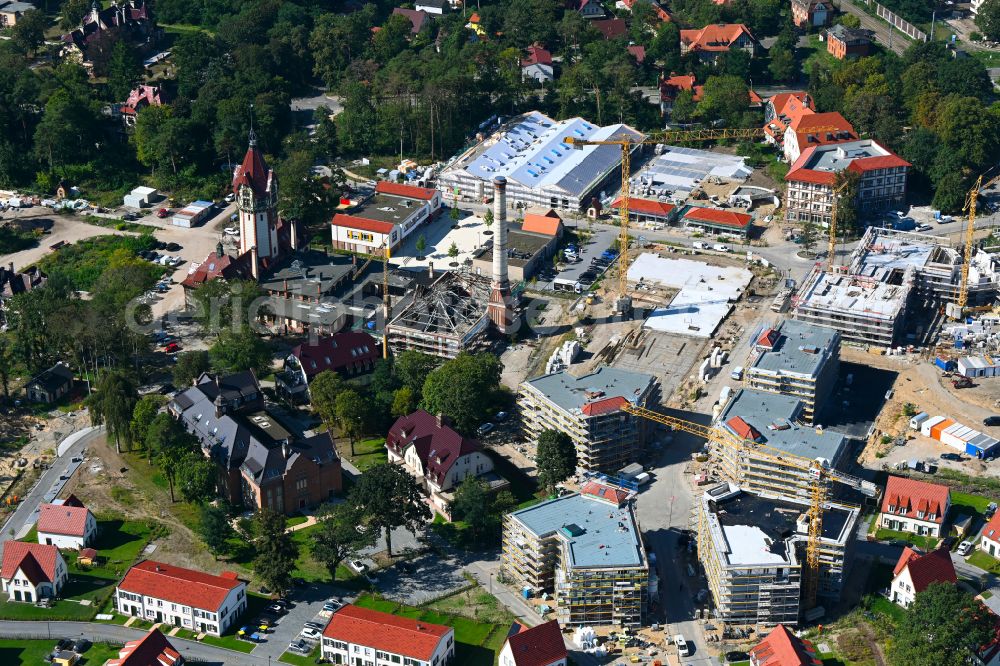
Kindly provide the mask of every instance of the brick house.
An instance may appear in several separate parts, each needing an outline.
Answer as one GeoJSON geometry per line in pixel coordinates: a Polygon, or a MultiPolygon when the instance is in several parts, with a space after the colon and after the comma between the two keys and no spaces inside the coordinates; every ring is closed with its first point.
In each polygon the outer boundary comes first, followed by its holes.
{"type": "Polygon", "coordinates": [[[950,507],[950,489],[945,486],[907,478],[890,476],[887,481],[877,526],[887,529],[934,537],[941,537],[944,521],[950,507]]]}
{"type": "Polygon", "coordinates": [[[682,55],[691,52],[696,53],[702,62],[716,63],[720,55],[728,52],[733,49],[740,49],[746,51],[751,57],[755,57],[759,51],[760,45],[745,24],[711,24],[700,29],[690,30],[680,30],[680,46],[682,55]]]}
{"type": "Polygon", "coordinates": [[[826,34],[827,44],[827,51],[836,58],[840,60],[864,57],[869,54],[874,35],[874,31],[863,29],[852,29],[840,24],[830,27],[826,34]]]}
{"type": "Polygon", "coordinates": [[[890,601],[907,608],[913,601],[916,594],[923,591],[933,583],[945,583],[956,584],[957,578],[954,565],[948,550],[943,548],[925,554],[910,547],[906,547],[895,565],[889,595],[890,601]]]}
{"type": "Polygon", "coordinates": [[[798,27],[803,29],[807,29],[811,27],[823,27],[829,23],[833,15],[834,8],[831,2],[827,0],[791,0],[792,16],[794,24],[798,27]]]}

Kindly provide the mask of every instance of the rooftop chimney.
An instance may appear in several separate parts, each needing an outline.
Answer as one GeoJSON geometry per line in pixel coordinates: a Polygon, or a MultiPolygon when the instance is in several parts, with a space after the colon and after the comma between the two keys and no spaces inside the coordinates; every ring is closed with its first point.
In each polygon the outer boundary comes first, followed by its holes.
{"type": "Polygon", "coordinates": [[[507,240],[508,229],[507,225],[506,178],[497,175],[494,179],[494,219],[496,230],[493,240],[493,277],[488,309],[490,318],[501,334],[506,333],[512,322],[512,313],[509,281],[508,277],[507,240]]]}

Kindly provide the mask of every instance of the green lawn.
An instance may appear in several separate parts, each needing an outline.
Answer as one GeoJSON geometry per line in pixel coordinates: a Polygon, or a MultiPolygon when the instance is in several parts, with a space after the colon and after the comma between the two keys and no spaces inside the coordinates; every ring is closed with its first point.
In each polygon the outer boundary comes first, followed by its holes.
{"type": "Polygon", "coordinates": [[[360,596],[354,603],[360,606],[436,624],[442,624],[453,627],[455,631],[456,649],[456,662],[465,666],[492,666],[499,650],[502,646],[510,626],[510,622],[500,623],[482,622],[456,614],[441,612],[434,609],[434,603],[426,607],[413,607],[374,597],[366,593],[360,596]]]}
{"type": "Polygon", "coordinates": [[[906,532],[896,531],[882,528],[878,530],[875,535],[876,539],[880,541],[890,541],[901,540],[925,550],[932,550],[937,544],[940,539],[933,537],[922,536],[906,532]]]}
{"type": "Polygon", "coordinates": [[[225,635],[221,637],[206,635],[202,640],[203,643],[244,653],[250,653],[256,647],[256,643],[240,639],[234,635],[225,635]]]}
{"type": "Polygon", "coordinates": [[[286,523],[288,527],[292,527],[304,523],[308,520],[308,516],[298,515],[296,516],[292,516],[287,518],[286,523]]]}
{"type": "Polygon", "coordinates": [[[903,618],[905,610],[885,597],[874,595],[870,597],[870,609],[875,612],[888,616],[897,626],[903,618]]]}
{"type": "Polygon", "coordinates": [[[318,644],[309,655],[302,655],[286,651],[279,657],[279,661],[296,666],[312,666],[315,664],[320,652],[320,647],[318,644]]]}
{"type": "Polygon", "coordinates": [[[977,549],[967,558],[967,562],[972,565],[995,574],[1000,574],[1000,561],[984,552],[977,549]]]}
{"type": "MultiPolygon", "coordinates": [[[[90,620],[96,612],[96,607],[83,605],[72,601],[64,600],[57,601],[49,608],[38,607],[30,603],[7,601],[5,596],[0,601],[0,620],[90,620]]],[[[0,663],[6,663],[1,660],[0,663]]]]}
{"type": "Polygon", "coordinates": [[[355,454],[351,457],[351,462],[362,472],[378,464],[387,463],[387,455],[385,447],[385,438],[373,438],[360,441],[354,445],[355,454]]]}
{"type": "Polygon", "coordinates": [[[811,70],[812,62],[817,61],[824,69],[828,71],[837,69],[841,63],[832,55],[827,50],[827,44],[820,41],[818,35],[809,35],[808,40],[808,47],[796,49],[799,61],[802,62],[802,70],[808,75],[811,70]]]}
{"type": "MultiPolygon", "coordinates": [[[[950,495],[953,508],[961,507],[970,509],[975,513],[983,515],[992,500],[987,497],[952,491],[950,495]]],[[[969,511],[960,511],[960,513],[969,513],[969,511]]]]}
{"type": "MultiPolygon", "coordinates": [[[[7,666],[15,666],[19,664],[34,665],[46,663],[44,658],[50,654],[56,642],[55,638],[51,640],[0,640],[0,664],[7,666]]],[[[82,657],[77,663],[86,666],[102,666],[108,658],[117,658],[120,648],[101,643],[95,643],[82,657]]]]}

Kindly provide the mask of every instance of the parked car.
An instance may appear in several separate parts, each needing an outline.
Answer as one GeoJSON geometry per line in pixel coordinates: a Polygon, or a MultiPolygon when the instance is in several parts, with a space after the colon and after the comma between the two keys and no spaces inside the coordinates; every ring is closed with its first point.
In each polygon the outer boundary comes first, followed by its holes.
{"type": "Polygon", "coordinates": [[[973,381],[968,377],[963,376],[955,378],[952,382],[953,388],[958,389],[970,388],[973,387],[973,381]]]}
{"type": "Polygon", "coordinates": [[[504,411],[499,411],[495,416],[495,420],[499,422],[503,422],[504,421],[508,418],[508,414],[504,411]]]}
{"type": "Polygon", "coordinates": [[[983,420],[983,425],[988,426],[1000,426],[1000,416],[995,415],[987,417],[983,420]]]}
{"type": "Polygon", "coordinates": [[[958,461],[962,461],[963,459],[961,455],[956,453],[952,453],[944,453],[940,455],[941,460],[958,461]]]}
{"type": "Polygon", "coordinates": [[[182,246],[175,242],[171,242],[166,245],[166,250],[172,252],[176,252],[181,250],[182,246]]]}
{"type": "Polygon", "coordinates": [[[307,656],[312,650],[312,646],[301,639],[296,639],[289,644],[289,651],[307,656]]]}
{"type": "Polygon", "coordinates": [[[179,351],[180,347],[177,342],[170,342],[164,349],[165,352],[169,354],[174,353],[179,351]]]}
{"type": "Polygon", "coordinates": [[[277,615],[282,615],[286,613],[286,609],[281,606],[277,604],[270,604],[266,609],[267,612],[273,613],[277,615]]]}
{"type": "Polygon", "coordinates": [[[690,656],[690,648],[685,640],[682,635],[679,634],[674,636],[673,641],[676,646],[677,646],[678,654],[683,657],[690,656]]]}
{"type": "Polygon", "coordinates": [[[317,629],[310,627],[304,627],[299,635],[305,639],[310,641],[314,641],[319,640],[321,635],[321,631],[317,629]]]}
{"type": "Polygon", "coordinates": [[[481,436],[485,435],[492,431],[495,427],[493,423],[488,422],[481,425],[477,430],[477,435],[481,436]]]}
{"type": "Polygon", "coordinates": [[[156,212],[156,216],[161,219],[167,218],[171,213],[170,209],[165,208],[161,208],[156,212]]]}
{"type": "Polygon", "coordinates": [[[708,249],[708,244],[704,242],[700,241],[696,241],[691,245],[696,249],[708,249]]]}
{"type": "Polygon", "coordinates": [[[711,249],[721,252],[730,252],[730,249],[728,245],[723,244],[714,244],[711,249]]]}
{"type": "Polygon", "coordinates": [[[971,541],[965,540],[958,546],[957,553],[962,556],[966,556],[970,554],[973,548],[973,544],[971,541]]]}
{"type": "Polygon", "coordinates": [[[348,561],[348,566],[355,572],[360,574],[368,570],[368,566],[358,559],[348,561]]]}
{"type": "Polygon", "coordinates": [[[232,235],[236,236],[240,235],[239,229],[238,229],[234,227],[228,227],[224,228],[224,234],[228,235],[232,235]]]}
{"type": "Polygon", "coordinates": [[[304,627],[316,629],[322,631],[325,625],[322,623],[314,621],[308,621],[304,623],[304,627]]]}

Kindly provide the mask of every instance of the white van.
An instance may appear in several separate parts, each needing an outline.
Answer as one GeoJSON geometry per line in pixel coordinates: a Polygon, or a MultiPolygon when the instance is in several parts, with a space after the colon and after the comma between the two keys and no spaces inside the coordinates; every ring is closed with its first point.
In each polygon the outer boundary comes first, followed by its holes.
{"type": "Polygon", "coordinates": [[[690,648],[686,641],[682,635],[678,634],[673,637],[673,641],[677,648],[679,656],[686,657],[691,655],[690,648]]]}
{"type": "Polygon", "coordinates": [[[582,293],[583,289],[581,283],[574,280],[562,278],[556,278],[553,282],[553,291],[562,291],[571,292],[579,294],[582,293]]]}
{"type": "Polygon", "coordinates": [[[701,241],[695,241],[692,246],[696,249],[708,249],[708,244],[701,241]]]}
{"type": "Polygon", "coordinates": [[[730,249],[727,245],[723,244],[715,244],[712,246],[712,250],[713,249],[720,252],[730,252],[730,249]]]}
{"type": "Polygon", "coordinates": [[[737,366],[732,369],[730,374],[732,379],[739,381],[742,380],[743,376],[744,370],[743,366],[737,366]]]}

